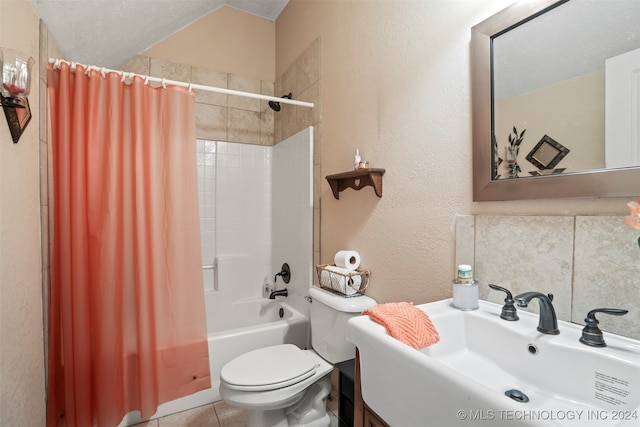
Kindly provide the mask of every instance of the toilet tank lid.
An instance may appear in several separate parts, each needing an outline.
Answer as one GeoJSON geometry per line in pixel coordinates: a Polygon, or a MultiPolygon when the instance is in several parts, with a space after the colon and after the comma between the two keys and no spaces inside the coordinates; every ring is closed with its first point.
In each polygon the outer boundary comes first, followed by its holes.
{"type": "Polygon", "coordinates": [[[377,302],[373,299],[367,296],[346,297],[327,291],[316,286],[312,286],[309,290],[309,294],[313,300],[317,300],[322,303],[336,310],[351,313],[360,313],[365,310],[373,307],[377,305],[377,302]]]}

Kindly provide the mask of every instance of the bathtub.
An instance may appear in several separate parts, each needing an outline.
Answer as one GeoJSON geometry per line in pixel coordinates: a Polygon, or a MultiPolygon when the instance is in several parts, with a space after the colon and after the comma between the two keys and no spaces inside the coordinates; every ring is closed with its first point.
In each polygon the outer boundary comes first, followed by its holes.
{"type": "MultiPolygon", "coordinates": [[[[264,298],[249,299],[224,304],[224,298],[216,298],[216,294],[206,294],[205,298],[207,321],[210,367],[212,388],[160,405],[152,419],[161,417],[221,400],[219,389],[221,369],[227,362],[248,351],[267,346],[288,343],[304,348],[308,346],[309,319],[285,303],[264,298]]],[[[141,422],[138,410],[126,415],[119,427],[127,426],[141,422]]]]}

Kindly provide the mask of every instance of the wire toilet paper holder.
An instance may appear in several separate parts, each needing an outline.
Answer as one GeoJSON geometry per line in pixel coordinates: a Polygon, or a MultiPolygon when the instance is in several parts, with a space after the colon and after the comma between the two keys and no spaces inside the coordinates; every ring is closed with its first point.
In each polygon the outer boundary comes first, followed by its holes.
{"type": "Polygon", "coordinates": [[[326,268],[332,265],[327,264],[323,265],[317,265],[316,269],[319,283],[321,288],[328,290],[346,297],[354,297],[363,295],[369,283],[370,271],[361,269],[355,270],[348,273],[344,273],[333,271],[326,268]],[[360,277],[359,284],[356,284],[356,277],[360,277]]]}

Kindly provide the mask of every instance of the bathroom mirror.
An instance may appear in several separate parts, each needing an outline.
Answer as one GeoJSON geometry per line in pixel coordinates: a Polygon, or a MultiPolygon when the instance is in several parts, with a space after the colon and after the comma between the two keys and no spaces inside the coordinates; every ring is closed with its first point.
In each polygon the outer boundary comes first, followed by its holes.
{"type": "MultiPolygon", "coordinates": [[[[640,160],[634,160],[624,167],[606,168],[609,147],[605,147],[605,120],[605,71],[602,64],[607,59],[635,49],[640,57],[640,4],[635,0],[621,0],[614,2],[603,0],[530,0],[520,1],[473,27],[471,41],[473,127],[473,179],[474,201],[585,197],[619,197],[640,195],[640,160]],[[563,158],[559,158],[551,173],[525,158],[526,153],[531,152],[544,135],[568,150],[563,158]],[[527,129],[517,161],[522,171],[517,178],[509,178],[501,169],[507,167],[501,156],[508,144],[507,137],[512,127],[527,129]],[[607,10],[620,8],[621,15],[589,11],[606,3],[607,10]],[[556,98],[542,98],[526,104],[522,100],[546,91],[556,98]],[[587,62],[596,62],[586,70],[572,70],[569,66],[587,62]],[[584,79],[597,81],[598,85],[586,90],[580,85],[584,79]],[[631,31],[632,35],[621,35],[616,31],[624,23],[631,23],[624,31],[631,31]],[[590,48],[573,58],[576,44],[590,48]],[[551,123],[541,120],[546,115],[552,115],[556,122],[551,123]],[[589,36],[600,42],[586,42],[589,36]],[[582,158],[597,159],[581,163],[582,158]]],[[[636,132],[636,141],[620,141],[617,136],[607,138],[606,145],[618,145],[640,158],[640,132],[636,132]]],[[[623,114],[631,115],[631,100],[628,108],[622,108],[623,114]]]]}

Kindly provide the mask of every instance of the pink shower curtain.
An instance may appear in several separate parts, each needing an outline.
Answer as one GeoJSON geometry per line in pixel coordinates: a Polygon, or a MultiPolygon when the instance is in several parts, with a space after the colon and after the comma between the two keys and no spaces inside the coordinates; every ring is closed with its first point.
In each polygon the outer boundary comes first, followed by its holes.
{"type": "Polygon", "coordinates": [[[210,381],[201,264],[195,144],[195,107],[193,94],[181,87],[151,88],[138,76],[129,84],[122,83],[119,74],[109,73],[104,76],[92,69],[89,76],[80,65],[74,71],[64,62],[59,70],[48,67],[53,175],[53,239],[51,273],[47,426],[116,427],[127,412],[138,409],[143,417],[152,416],[159,404],[210,387],[210,381]]]}

